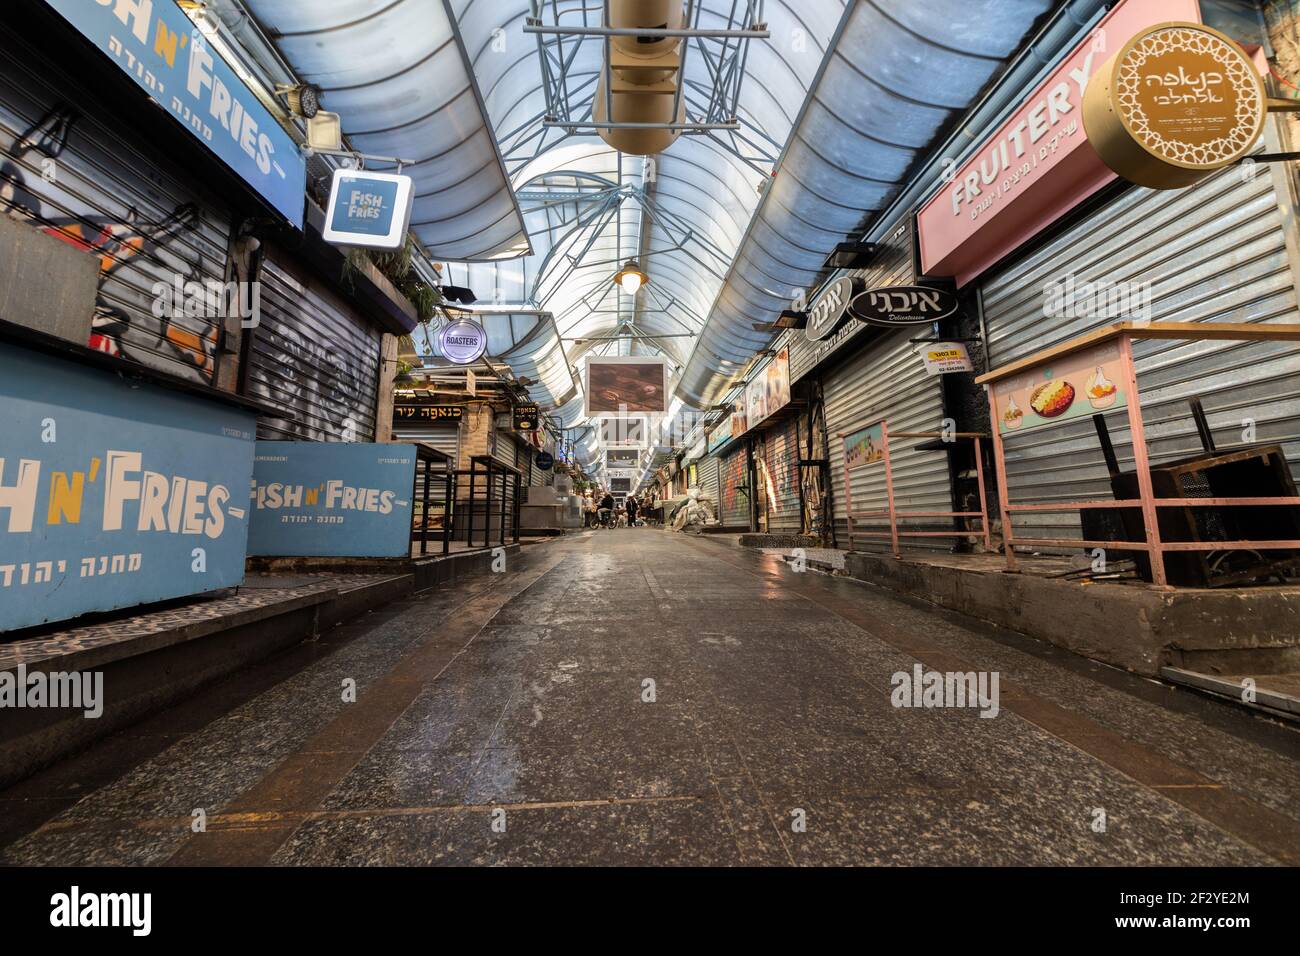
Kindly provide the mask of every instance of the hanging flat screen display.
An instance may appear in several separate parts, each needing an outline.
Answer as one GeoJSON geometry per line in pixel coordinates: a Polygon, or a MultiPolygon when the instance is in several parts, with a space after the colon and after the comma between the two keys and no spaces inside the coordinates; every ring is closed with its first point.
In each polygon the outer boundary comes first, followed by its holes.
{"type": "Polygon", "coordinates": [[[647,418],[605,418],[599,421],[600,435],[600,444],[606,446],[618,446],[636,448],[645,448],[647,441],[647,418]]]}
{"type": "Polygon", "coordinates": [[[608,466],[612,468],[634,468],[640,461],[640,451],[636,449],[611,449],[606,452],[606,461],[608,466]]]}
{"type": "Polygon", "coordinates": [[[665,359],[639,357],[589,357],[587,361],[587,415],[606,415],[632,413],[667,413],[667,364],[665,359]]]}

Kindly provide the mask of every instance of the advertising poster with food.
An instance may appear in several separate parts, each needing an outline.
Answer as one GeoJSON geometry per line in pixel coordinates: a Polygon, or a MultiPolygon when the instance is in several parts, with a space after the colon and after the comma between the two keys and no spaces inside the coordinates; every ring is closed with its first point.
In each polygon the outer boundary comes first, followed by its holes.
{"type": "Polygon", "coordinates": [[[734,403],[730,419],[730,423],[731,437],[736,438],[741,436],[748,430],[747,409],[744,398],[734,403]]]}
{"type": "Polygon", "coordinates": [[[1002,435],[1094,414],[1127,407],[1127,398],[1120,386],[1123,375],[1119,344],[1112,342],[1046,364],[996,384],[993,393],[995,406],[992,411],[1002,435]]]}
{"type": "Polygon", "coordinates": [[[791,399],[789,364],[789,351],[788,347],[781,350],[765,370],[766,388],[766,414],[770,416],[788,404],[791,399]]]}
{"type": "Polygon", "coordinates": [[[667,363],[663,358],[629,357],[589,357],[587,361],[587,415],[607,415],[625,413],[667,413],[667,363]]]}
{"type": "Polygon", "coordinates": [[[873,464],[884,460],[884,446],[883,423],[877,423],[845,437],[844,444],[846,467],[851,469],[861,465],[873,464]]]}

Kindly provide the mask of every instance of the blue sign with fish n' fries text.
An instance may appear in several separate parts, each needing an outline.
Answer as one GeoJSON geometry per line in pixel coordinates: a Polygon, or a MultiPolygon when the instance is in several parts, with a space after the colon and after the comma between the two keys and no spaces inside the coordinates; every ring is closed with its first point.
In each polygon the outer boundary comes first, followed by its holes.
{"type": "Polygon", "coordinates": [[[148,95],[236,173],[296,228],[302,229],[305,205],[306,161],[296,144],[174,0],[45,0],[136,82],[148,95]]]}
{"type": "Polygon", "coordinates": [[[121,377],[8,344],[0,347],[0,631],[68,619],[87,612],[112,610],[234,586],[243,581],[247,527],[246,492],[253,474],[255,415],[251,412],[121,377]]]}
{"type": "Polygon", "coordinates": [[[271,556],[402,557],[409,555],[416,454],[415,445],[378,443],[320,443],[285,441],[258,441],[250,510],[249,555],[271,556]]]}

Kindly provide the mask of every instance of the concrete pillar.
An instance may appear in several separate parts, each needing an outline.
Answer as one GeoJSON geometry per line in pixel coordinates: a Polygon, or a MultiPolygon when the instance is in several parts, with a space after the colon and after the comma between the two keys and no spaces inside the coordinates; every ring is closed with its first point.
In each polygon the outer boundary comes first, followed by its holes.
{"type": "Polygon", "coordinates": [[[377,408],[374,441],[384,443],[392,441],[392,428],[394,396],[395,389],[394,382],[397,371],[398,350],[399,340],[397,336],[386,333],[382,336],[380,352],[381,363],[377,389],[377,408]]]}

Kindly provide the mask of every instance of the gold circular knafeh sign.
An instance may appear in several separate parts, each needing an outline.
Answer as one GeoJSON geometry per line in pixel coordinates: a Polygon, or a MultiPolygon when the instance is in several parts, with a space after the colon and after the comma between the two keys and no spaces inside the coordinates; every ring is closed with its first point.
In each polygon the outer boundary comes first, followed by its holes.
{"type": "Polygon", "coordinates": [[[1154,188],[1181,188],[1245,157],[1261,136],[1267,111],[1266,93],[1253,63],[1240,46],[1219,31],[1196,23],[1163,23],[1137,34],[1096,73],[1087,89],[1084,102],[1084,121],[1089,141],[1110,168],[1133,183],[1154,188]]]}

